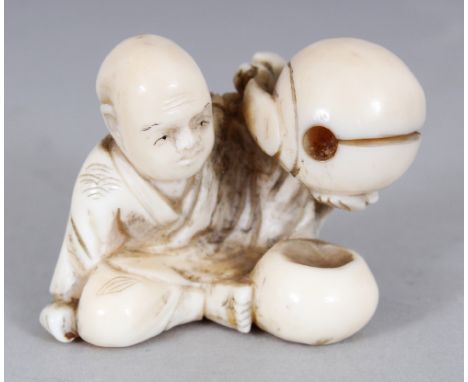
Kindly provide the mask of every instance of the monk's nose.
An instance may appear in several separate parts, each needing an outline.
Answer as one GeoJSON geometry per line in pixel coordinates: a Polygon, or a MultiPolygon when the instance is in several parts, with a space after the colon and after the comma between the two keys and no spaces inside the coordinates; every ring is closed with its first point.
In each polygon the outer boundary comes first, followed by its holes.
{"type": "Polygon", "coordinates": [[[197,141],[196,137],[192,131],[189,127],[185,127],[180,130],[180,131],[177,137],[176,144],[176,146],[177,150],[181,151],[185,151],[190,150],[194,147],[197,141]]]}

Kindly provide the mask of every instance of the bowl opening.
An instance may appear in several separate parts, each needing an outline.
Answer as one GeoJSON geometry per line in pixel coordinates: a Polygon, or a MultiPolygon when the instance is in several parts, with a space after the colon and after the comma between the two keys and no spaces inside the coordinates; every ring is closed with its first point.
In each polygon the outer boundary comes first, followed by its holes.
{"type": "Polygon", "coordinates": [[[314,240],[290,240],[282,244],[280,250],[286,257],[296,263],[307,266],[321,268],[337,268],[346,265],[354,259],[353,254],[349,251],[342,247],[336,246],[325,242],[314,240]]]}

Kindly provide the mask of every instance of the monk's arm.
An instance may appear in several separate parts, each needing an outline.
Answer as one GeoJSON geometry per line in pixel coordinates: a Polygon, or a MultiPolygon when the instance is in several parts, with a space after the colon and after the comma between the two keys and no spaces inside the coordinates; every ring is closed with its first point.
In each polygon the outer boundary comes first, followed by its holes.
{"type": "Polygon", "coordinates": [[[103,208],[89,208],[81,204],[78,211],[72,207],[72,211],[69,218],[63,242],[50,286],[50,291],[55,300],[69,302],[79,299],[83,285],[90,271],[107,255],[111,253],[122,244],[125,239],[123,233],[119,231],[120,210],[112,211],[107,211],[103,208]]]}
{"type": "Polygon", "coordinates": [[[98,146],[90,154],[82,167],[75,184],[69,216],[64,239],[50,287],[50,291],[56,300],[69,302],[80,297],[81,290],[90,270],[94,268],[105,256],[113,251],[123,243],[125,236],[121,229],[120,212],[120,197],[122,186],[118,176],[114,170],[109,156],[98,146]]]}
{"type": "Polygon", "coordinates": [[[75,184],[69,217],[63,242],[50,287],[50,291],[54,298],[54,302],[46,306],[42,311],[40,317],[41,324],[58,340],[62,342],[70,342],[77,336],[76,321],[76,305],[88,276],[100,261],[123,244],[126,239],[120,218],[122,201],[122,184],[108,154],[98,145],[89,155],[80,172],[75,184]]]}

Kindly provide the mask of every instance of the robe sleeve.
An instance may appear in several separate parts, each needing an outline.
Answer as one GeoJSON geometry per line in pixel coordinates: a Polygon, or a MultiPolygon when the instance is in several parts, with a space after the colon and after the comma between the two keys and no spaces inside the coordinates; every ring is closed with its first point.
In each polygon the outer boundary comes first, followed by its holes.
{"type": "Polygon", "coordinates": [[[50,287],[50,292],[55,298],[65,301],[69,301],[79,298],[83,287],[89,273],[99,262],[102,258],[110,254],[122,245],[126,239],[126,232],[120,218],[122,194],[126,191],[108,153],[101,146],[97,146],[90,154],[81,169],[74,188],[69,218],[67,224],[65,235],[50,287]]]}

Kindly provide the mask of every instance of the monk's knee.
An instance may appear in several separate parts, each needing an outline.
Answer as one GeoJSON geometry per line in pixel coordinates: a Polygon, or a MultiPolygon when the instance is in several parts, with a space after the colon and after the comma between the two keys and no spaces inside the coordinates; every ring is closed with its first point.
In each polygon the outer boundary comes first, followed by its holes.
{"type": "Polygon", "coordinates": [[[77,313],[77,323],[79,335],[87,342],[100,346],[113,347],[120,347],[129,346],[141,342],[162,332],[167,326],[179,299],[181,292],[179,288],[147,280],[102,266],[97,269],[90,277],[82,292],[77,313]]]}

